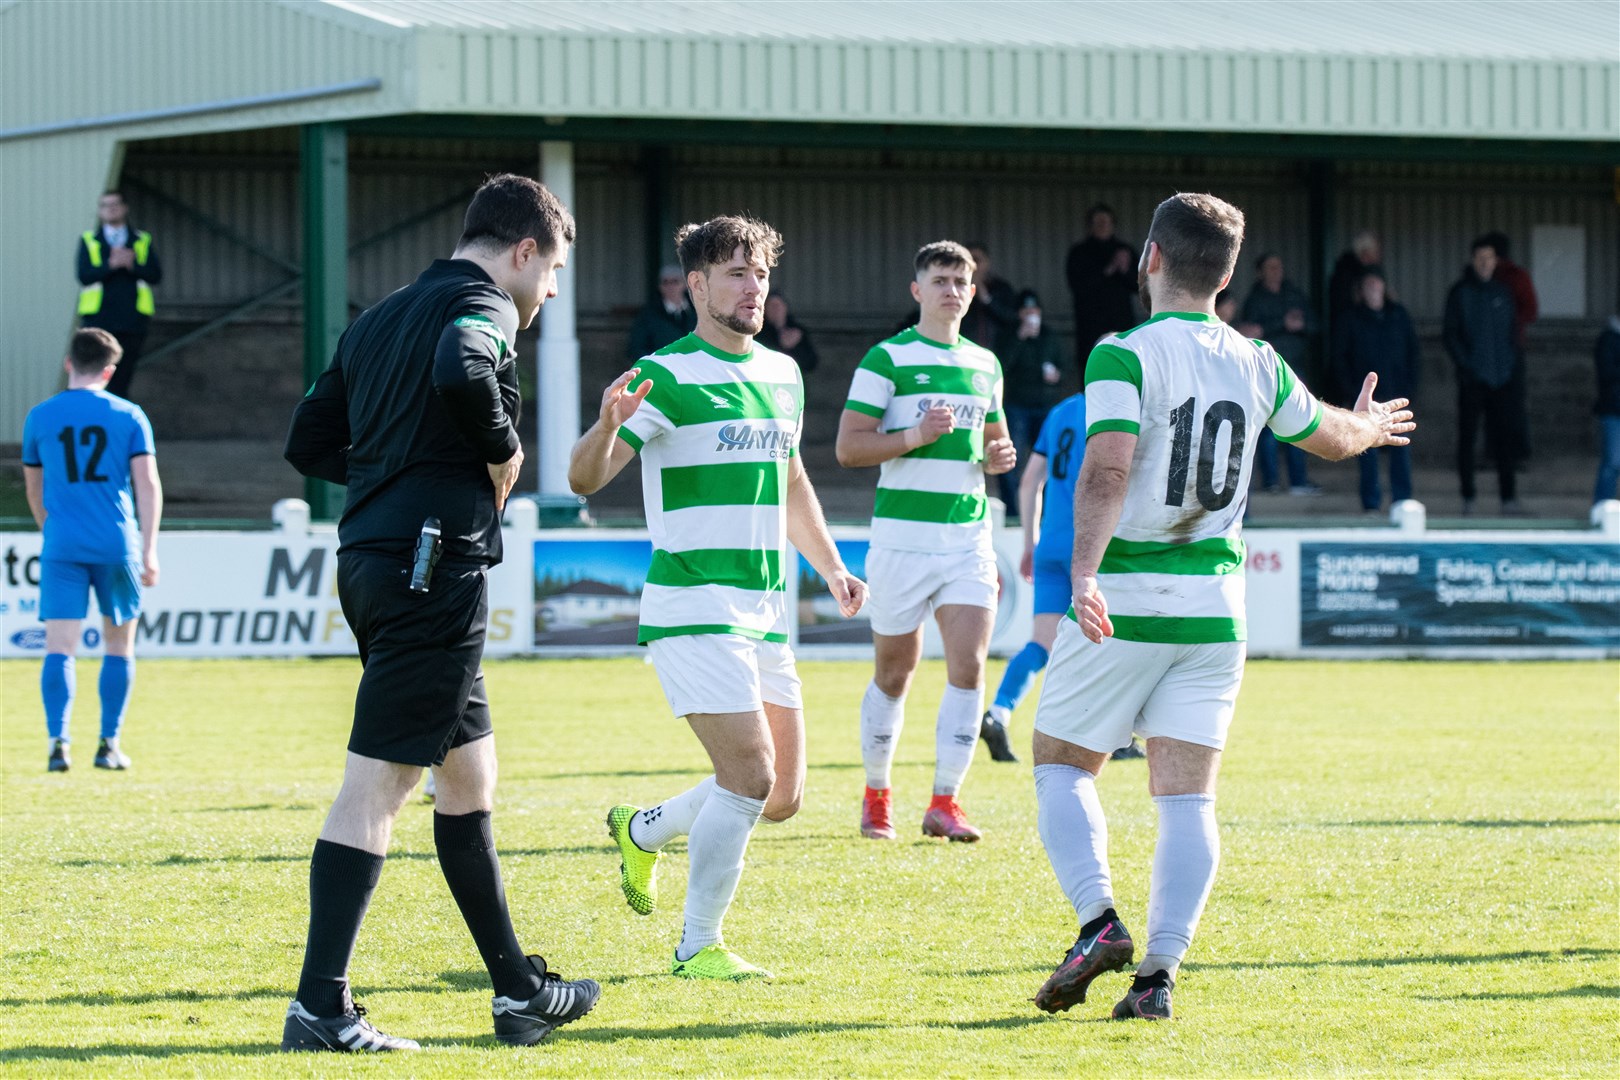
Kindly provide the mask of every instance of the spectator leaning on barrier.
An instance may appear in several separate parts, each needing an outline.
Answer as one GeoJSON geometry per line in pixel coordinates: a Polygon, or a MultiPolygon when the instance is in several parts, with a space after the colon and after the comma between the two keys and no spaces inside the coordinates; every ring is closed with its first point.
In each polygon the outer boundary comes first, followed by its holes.
{"type": "Polygon", "coordinates": [[[77,309],[83,327],[104,329],[113,335],[123,352],[106,390],[126,400],[156,306],[152,287],[162,280],[162,268],[150,233],[129,225],[125,200],[119,191],[104,192],[98,203],[98,226],[80,235],[77,256],[77,276],[81,286],[77,309]]]}
{"type": "MultiPolygon", "coordinates": [[[[1362,275],[1358,294],[1361,301],[1342,316],[1335,332],[1332,351],[1333,382],[1338,400],[1354,400],[1367,371],[1378,375],[1378,392],[1386,397],[1415,399],[1420,378],[1421,350],[1412,320],[1403,305],[1387,298],[1384,275],[1373,268],[1362,275]]],[[[1398,502],[1412,497],[1409,446],[1397,445],[1366,452],[1358,458],[1362,509],[1372,511],[1380,510],[1379,457],[1388,460],[1392,502],[1398,502]]]]}
{"type": "MultiPolygon", "coordinates": [[[[1284,266],[1280,256],[1266,252],[1256,262],[1258,277],[1243,305],[1242,319],[1261,328],[1258,336],[1309,378],[1309,335],[1315,331],[1309,296],[1285,277],[1284,266]]],[[[1289,445],[1283,451],[1287,464],[1290,495],[1318,495],[1322,490],[1308,478],[1305,454],[1297,447],[1289,445]]],[[[1264,489],[1277,489],[1276,441],[1269,428],[1261,430],[1256,450],[1264,489]]]]}
{"type": "Polygon", "coordinates": [[[766,299],[764,307],[764,324],[759,334],[755,335],[755,341],[765,347],[791,356],[798,365],[801,374],[808,374],[817,368],[819,358],[808,333],[792,314],[786,296],[780,293],[773,293],[766,299]]]}
{"type": "Polygon", "coordinates": [[[1620,482],[1620,314],[1610,316],[1606,327],[1597,340],[1594,350],[1597,380],[1597,398],[1594,409],[1598,417],[1601,433],[1600,461],[1593,499],[1594,503],[1617,498],[1617,486],[1620,482]]]}
{"type": "Polygon", "coordinates": [[[1071,247],[1066,260],[1066,279],[1073,299],[1077,363],[1082,370],[1093,345],[1101,336],[1131,328],[1138,320],[1134,304],[1137,293],[1137,256],[1131,246],[1115,236],[1115,215],[1112,208],[1104,204],[1092,206],[1086,216],[1088,235],[1071,247]]]}
{"type": "Polygon", "coordinates": [[[646,304],[637,314],[632,324],[626,350],[627,357],[633,360],[648,355],[687,335],[696,326],[696,314],[687,297],[685,279],[678,265],[661,267],[658,288],[659,296],[646,304]]]}
{"type": "Polygon", "coordinates": [[[1464,515],[1473,513],[1476,495],[1474,476],[1477,429],[1483,416],[1487,440],[1495,449],[1502,510],[1507,514],[1523,513],[1516,496],[1516,472],[1524,443],[1523,418],[1524,378],[1522,357],[1516,345],[1514,298],[1510,288],[1495,278],[1498,260],[1493,245],[1484,237],[1475,241],[1470,262],[1447,295],[1442,341],[1454,364],[1458,380],[1458,436],[1457,459],[1464,515]]]}
{"type": "Polygon", "coordinates": [[[1022,515],[1019,488],[1025,458],[1032,448],[1050,410],[1063,397],[1060,387],[1063,346],[1043,320],[1039,296],[1032,290],[1025,290],[1018,301],[1019,325],[1010,345],[1001,356],[1004,376],[1005,410],[1010,436],[1018,453],[1018,464],[1010,471],[998,477],[999,489],[1009,517],[1022,515]]]}

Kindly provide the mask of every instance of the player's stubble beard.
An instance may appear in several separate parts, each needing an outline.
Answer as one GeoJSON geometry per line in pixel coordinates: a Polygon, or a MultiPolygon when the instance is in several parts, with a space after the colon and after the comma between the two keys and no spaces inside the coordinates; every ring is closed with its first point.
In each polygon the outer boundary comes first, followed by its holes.
{"type": "Polygon", "coordinates": [[[718,310],[710,300],[706,306],[710,318],[720,325],[738,334],[750,337],[757,336],[763,328],[764,323],[763,304],[757,309],[753,320],[746,320],[732,312],[724,313],[718,310]]]}

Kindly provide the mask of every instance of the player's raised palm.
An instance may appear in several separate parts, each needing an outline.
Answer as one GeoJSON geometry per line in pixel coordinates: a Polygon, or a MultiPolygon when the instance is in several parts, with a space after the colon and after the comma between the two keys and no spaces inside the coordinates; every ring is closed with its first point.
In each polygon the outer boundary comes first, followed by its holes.
{"type": "Polygon", "coordinates": [[[640,372],[640,368],[632,368],[614,381],[604,392],[599,417],[604,426],[615,429],[622,426],[637,410],[650,391],[653,384],[651,379],[644,380],[633,392],[627,392],[628,385],[640,372]]]}
{"type": "Polygon", "coordinates": [[[1409,399],[1399,398],[1384,402],[1375,401],[1372,396],[1377,384],[1377,373],[1368,373],[1353,411],[1369,420],[1378,428],[1380,438],[1373,446],[1405,446],[1411,441],[1404,434],[1415,429],[1413,414],[1409,408],[1409,399]]]}

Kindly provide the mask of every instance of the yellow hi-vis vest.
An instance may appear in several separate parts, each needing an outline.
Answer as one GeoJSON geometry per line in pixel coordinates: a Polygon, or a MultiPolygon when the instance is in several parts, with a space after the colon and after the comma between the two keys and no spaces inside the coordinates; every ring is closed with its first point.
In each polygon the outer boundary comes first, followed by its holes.
{"type": "MultiPolygon", "coordinates": [[[[99,281],[83,287],[80,293],[77,312],[79,316],[94,315],[100,311],[103,298],[103,285],[99,281]]],[[[136,285],[136,309],[139,314],[150,317],[155,313],[154,293],[147,282],[137,280],[136,285]]],[[[82,236],[91,266],[99,268],[102,264],[101,244],[97,231],[86,231],[82,236]]],[[[148,261],[151,244],[151,234],[145,231],[137,231],[132,247],[137,265],[145,265],[148,261]]]]}

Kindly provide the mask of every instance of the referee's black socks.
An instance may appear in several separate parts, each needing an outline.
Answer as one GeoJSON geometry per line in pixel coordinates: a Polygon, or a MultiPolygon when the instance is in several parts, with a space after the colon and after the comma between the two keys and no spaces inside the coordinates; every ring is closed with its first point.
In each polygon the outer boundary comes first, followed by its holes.
{"type": "Polygon", "coordinates": [[[434,837],[441,869],[491,977],[495,994],[519,1001],[529,1000],[538,991],[540,982],[534,968],[525,955],[512,926],[492,830],[490,813],[481,811],[463,815],[434,814],[434,837]]]}
{"type": "Polygon", "coordinates": [[[310,925],[296,1000],[316,1017],[335,1017],[345,1012],[347,1005],[347,971],[361,925],[384,864],[384,857],[348,846],[317,839],[310,866],[310,925]]]}

